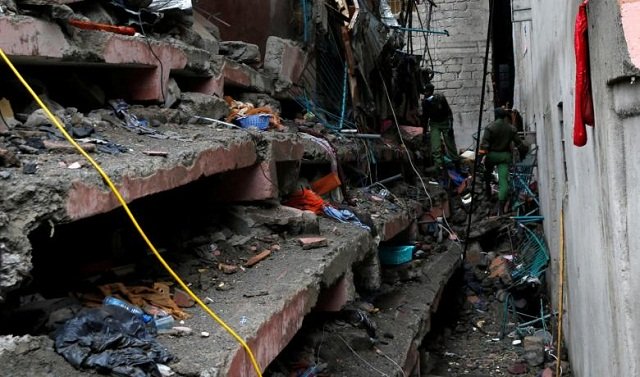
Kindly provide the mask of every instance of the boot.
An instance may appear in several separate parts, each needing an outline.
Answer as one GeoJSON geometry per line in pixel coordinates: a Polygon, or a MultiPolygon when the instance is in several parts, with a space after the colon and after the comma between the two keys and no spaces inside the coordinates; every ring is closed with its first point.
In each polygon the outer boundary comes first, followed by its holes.
{"type": "Polygon", "coordinates": [[[505,214],[506,212],[505,208],[506,206],[506,201],[502,200],[500,200],[499,199],[498,204],[497,216],[501,216],[505,214]]]}
{"type": "Polygon", "coordinates": [[[490,179],[485,178],[485,194],[487,199],[491,198],[492,192],[491,184],[490,179]]]}

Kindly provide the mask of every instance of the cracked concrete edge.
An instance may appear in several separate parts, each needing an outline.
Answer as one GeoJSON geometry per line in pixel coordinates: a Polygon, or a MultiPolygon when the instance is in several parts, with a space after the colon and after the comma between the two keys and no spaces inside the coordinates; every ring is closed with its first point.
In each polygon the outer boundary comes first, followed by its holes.
{"type": "MultiPolygon", "coordinates": [[[[0,204],[0,224],[7,223],[0,228],[0,246],[2,253],[0,261],[0,298],[27,278],[31,269],[31,248],[28,235],[42,223],[50,222],[52,226],[86,218],[118,208],[120,204],[96,174],[92,179],[69,179],[63,176],[39,176],[32,182],[24,180],[7,188],[0,204]]],[[[124,167],[116,166],[104,166],[107,172],[120,190],[127,202],[182,186],[201,178],[254,165],[260,160],[273,160],[280,161],[299,160],[303,153],[303,146],[296,135],[286,134],[273,135],[264,133],[253,136],[246,134],[207,147],[188,149],[183,153],[172,156],[158,164],[155,160],[137,161],[124,167]]]]}
{"type": "MultiPolygon", "coordinates": [[[[339,246],[334,248],[327,256],[332,258],[330,262],[319,266],[320,271],[314,273],[314,278],[310,280],[306,286],[302,287],[295,296],[287,298],[279,308],[277,312],[273,313],[269,320],[262,323],[252,335],[245,338],[248,344],[257,356],[261,368],[266,368],[282,351],[300,329],[304,318],[317,303],[321,286],[330,286],[341,276],[351,269],[355,263],[364,259],[375,247],[372,237],[366,232],[359,232],[358,236],[339,246]],[[272,337],[268,335],[269,330],[274,326],[274,322],[282,321],[286,324],[281,328],[289,330],[282,334],[282,338],[278,342],[274,342],[272,337]]],[[[220,367],[220,376],[231,377],[252,377],[254,372],[244,349],[238,347],[231,360],[227,359],[227,363],[220,367]]]]}

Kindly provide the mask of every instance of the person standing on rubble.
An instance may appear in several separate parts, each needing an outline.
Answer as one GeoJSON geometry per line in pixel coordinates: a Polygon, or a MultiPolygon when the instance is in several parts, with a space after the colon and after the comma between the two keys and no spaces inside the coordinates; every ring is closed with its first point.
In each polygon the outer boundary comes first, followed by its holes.
{"type": "Polygon", "coordinates": [[[529,148],[523,142],[519,136],[516,129],[511,123],[511,115],[508,110],[501,108],[494,109],[495,121],[485,128],[480,146],[479,153],[483,157],[483,161],[485,168],[485,185],[489,195],[491,194],[490,189],[490,178],[495,166],[498,172],[499,189],[498,194],[498,215],[504,214],[508,196],[509,184],[509,165],[513,162],[512,149],[514,144],[521,153],[529,148]]]}
{"type": "Polygon", "coordinates": [[[426,140],[427,128],[429,131],[429,137],[431,149],[431,153],[435,169],[438,174],[445,175],[444,155],[457,165],[459,162],[453,128],[453,114],[445,96],[440,93],[434,93],[434,85],[428,82],[424,87],[424,98],[422,102],[422,120],[423,134],[426,140]]]}

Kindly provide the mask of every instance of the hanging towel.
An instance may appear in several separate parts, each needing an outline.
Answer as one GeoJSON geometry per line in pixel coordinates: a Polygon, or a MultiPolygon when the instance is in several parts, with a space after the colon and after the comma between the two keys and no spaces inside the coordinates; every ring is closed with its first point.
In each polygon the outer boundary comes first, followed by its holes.
{"type": "Polygon", "coordinates": [[[588,4],[588,0],[584,0],[580,6],[576,17],[574,39],[576,63],[575,102],[574,127],[573,137],[574,145],[579,146],[583,146],[587,143],[586,124],[594,126],[594,112],[590,78],[589,55],[588,32],[588,21],[586,8],[588,4]]]}

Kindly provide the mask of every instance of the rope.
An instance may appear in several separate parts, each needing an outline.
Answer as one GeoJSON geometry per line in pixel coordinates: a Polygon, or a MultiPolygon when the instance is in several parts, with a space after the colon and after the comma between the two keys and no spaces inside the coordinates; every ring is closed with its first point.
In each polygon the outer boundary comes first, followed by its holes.
{"type": "MultiPolygon", "coordinates": [[[[486,46],[485,50],[483,72],[482,89],[480,103],[479,115],[477,129],[477,133],[478,137],[476,142],[475,155],[472,183],[471,194],[471,200],[466,234],[468,235],[470,231],[474,209],[475,199],[475,193],[477,172],[479,165],[479,159],[477,158],[480,146],[480,135],[481,131],[485,96],[485,91],[488,66],[488,61],[490,46],[490,42],[493,20],[494,0],[490,0],[490,11],[487,29],[486,46]]],[[[469,244],[469,242],[465,242],[465,245],[463,255],[465,255],[469,244]]]]}
{"type": "Polygon", "coordinates": [[[15,67],[2,49],[0,47],[0,56],[46,114],[51,121],[64,136],[93,167],[99,174],[107,184],[122,207],[133,225],[160,263],[186,293],[212,318],[238,342],[246,351],[256,372],[257,376],[262,377],[261,369],[247,343],[198,297],[168,264],[160,254],[141,227],[121,194],[111,179],[98,163],[80,146],[66,130],[34,91],[15,67]]]}
{"type": "Polygon", "coordinates": [[[564,286],[564,266],[565,262],[564,215],[564,208],[562,208],[560,215],[560,230],[559,263],[558,296],[558,323],[557,346],[556,376],[561,376],[561,356],[562,348],[563,326],[563,316],[564,286]]]}

